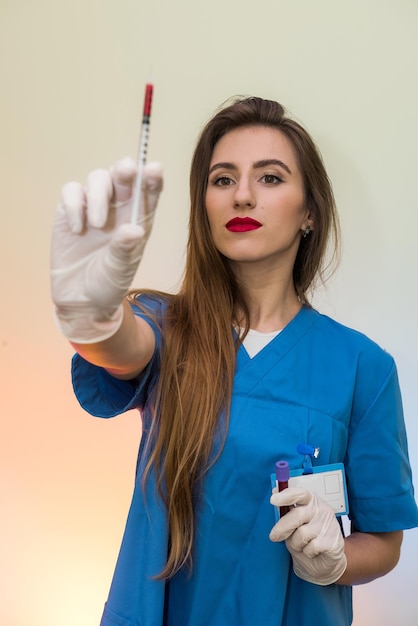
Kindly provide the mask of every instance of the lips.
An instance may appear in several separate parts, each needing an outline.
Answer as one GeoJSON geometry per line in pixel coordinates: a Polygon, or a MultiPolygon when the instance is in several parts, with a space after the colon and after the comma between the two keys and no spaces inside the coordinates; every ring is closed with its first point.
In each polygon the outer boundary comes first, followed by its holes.
{"type": "Polygon", "coordinates": [[[249,217],[241,218],[237,217],[227,222],[226,227],[230,232],[246,232],[258,229],[263,225],[257,221],[249,217]]]}

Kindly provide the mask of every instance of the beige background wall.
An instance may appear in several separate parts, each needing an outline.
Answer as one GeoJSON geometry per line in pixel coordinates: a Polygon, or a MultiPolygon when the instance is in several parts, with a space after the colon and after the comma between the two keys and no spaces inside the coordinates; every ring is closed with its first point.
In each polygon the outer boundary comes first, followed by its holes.
{"type": "MultiPolygon", "coordinates": [[[[339,272],[315,301],[321,310],[369,334],[395,356],[399,367],[413,467],[418,478],[417,236],[418,94],[418,5],[415,0],[308,0],[251,2],[247,0],[173,1],[109,0],[2,0],[0,7],[1,302],[0,313],[0,507],[0,623],[5,626],[92,626],[98,623],[114,567],[131,494],[140,425],[135,412],[110,421],[97,420],[82,412],[73,397],[69,376],[71,350],[53,326],[48,281],[49,239],[55,206],[64,181],[84,178],[92,168],[106,166],[126,154],[136,155],[144,85],[152,70],[155,92],[149,157],[165,163],[165,189],[147,252],[136,279],[136,285],[173,289],[182,271],[188,207],[188,168],[195,139],[200,127],[220,103],[233,94],[255,94],[280,100],[311,130],[322,151],[335,188],[344,234],[343,260],[339,272]]],[[[416,580],[418,530],[406,533],[401,564],[388,577],[355,591],[355,626],[412,626],[418,615],[416,580]]]]}

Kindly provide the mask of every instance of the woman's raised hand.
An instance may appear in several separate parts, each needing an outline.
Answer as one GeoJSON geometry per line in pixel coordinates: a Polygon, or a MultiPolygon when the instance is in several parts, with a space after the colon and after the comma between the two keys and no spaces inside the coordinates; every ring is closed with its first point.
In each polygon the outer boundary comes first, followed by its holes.
{"type": "Polygon", "coordinates": [[[122,322],[123,314],[122,302],[131,285],[150,233],[158,200],[162,187],[162,166],[157,163],[150,163],[144,166],[142,177],[142,191],[135,223],[131,223],[133,192],[138,168],[132,159],[126,157],[108,170],[96,170],[90,173],[85,187],[76,182],[70,182],[63,187],[52,233],[51,274],[51,289],[58,326],[66,338],[72,342],[81,344],[101,342],[115,334],[122,322]]]}

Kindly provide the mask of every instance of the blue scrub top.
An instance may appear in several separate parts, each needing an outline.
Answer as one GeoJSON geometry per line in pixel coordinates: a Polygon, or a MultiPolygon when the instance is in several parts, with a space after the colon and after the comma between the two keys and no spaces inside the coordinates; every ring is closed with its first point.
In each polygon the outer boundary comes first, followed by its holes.
{"type": "Polygon", "coordinates": [[[135,308],[135,313],[148,319],[156,335],[156,350],[147,368],[136,381],[120,381],[76,355],[73,360],[73,385],[80,404],[94,416],[111,417],[133,408],[140,408],[143,424],[143,431],[139,453],[135,488],[121,548],[101,626],[349,626],[352,621],[351,587],[338,585],[320,586],[301,580],[293,573],[291,559],[284,543],[271,543],[269,533],[275,522],[274,509],[269,501],[271,493],[270,475],[278,458],[288,459],[291,469],[301,468],[305,458],[297,452],[297,445],[304,442],[320,449],[320,456],[312,462],[319,465],[340,462],[345,464],[351,521],[357,530],[365,532],[389,532],[418,526],[418,512],[414,498],[400,394],[395,364],[391,356],[362,334],[347,328],[305,306],[282,332],[251,360],[242,345],[238,351],[227,439],[220,456],[205,476],[203,495],[197,506],[197,531],[195,541],[193,572],[180,571],[168,582],[154,580],[166,562],[168,538],[166,511],[156,494],[154,475],[150,475],[144,491],[141,482],[151,415],[149,404],[158,378],[162,336],[158,321],[164,317],[164,303],[150,296],[142,296],[141,301],[153,312],[154,319],[135,308]]]}

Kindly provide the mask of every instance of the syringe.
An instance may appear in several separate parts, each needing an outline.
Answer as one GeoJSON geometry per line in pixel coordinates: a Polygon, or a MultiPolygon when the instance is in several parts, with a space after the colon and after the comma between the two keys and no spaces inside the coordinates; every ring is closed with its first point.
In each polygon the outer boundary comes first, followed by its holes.
{"type": "Polygon", "coordinates": [[[146,83],[144,103],[143,114],[140,137],[140,144],[137,165],[138,170],[135,184],[132,208],[131,221],[132,224],[137,224],[138,219],[143,173],[143,169],[146,161],[148,146],[149,131],[153,91],[153,84],[146,83]]]}

